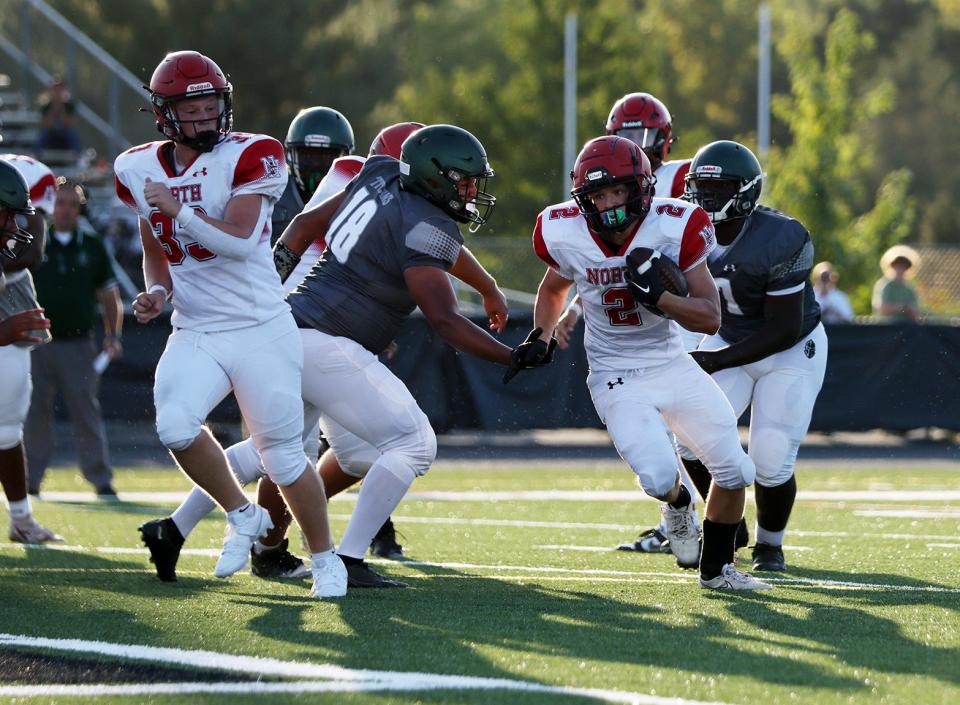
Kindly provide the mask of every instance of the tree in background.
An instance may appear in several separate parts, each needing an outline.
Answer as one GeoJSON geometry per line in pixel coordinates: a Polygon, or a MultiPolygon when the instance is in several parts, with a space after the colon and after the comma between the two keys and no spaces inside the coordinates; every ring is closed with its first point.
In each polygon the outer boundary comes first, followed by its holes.
{"type": "Polygon", "coordinates": [[[767,165],[769,189],[765,200],[803,222],[813,236],[818,259],[834,262],[848,286],[855,285],[850,296],[858,312],[869,310],[869,286],[875,278],[881,252],[910,234],[914,219],[913,200],[908,194],[911,177],[909,170],[900,168],[885,175],[875,192],[867,188],[875,157],[864,133],[873,120],[890,112],[894,98],[894,85],[889,81],[862,81],[867,69],[876,59],[876,44],[871,34],[861,31],[856,15],[847,9],[838,11],[825,32],[822,55],[817,51],[815,33],[802,29],[812,25],[800,10],[779,5],[780,22],[794,29],[780,32],[777,47],[790,68],[791,95],[775,95],[772,107],[775,116],[789,127],[792,143],[787,147],[772,150],[767,165]]]}

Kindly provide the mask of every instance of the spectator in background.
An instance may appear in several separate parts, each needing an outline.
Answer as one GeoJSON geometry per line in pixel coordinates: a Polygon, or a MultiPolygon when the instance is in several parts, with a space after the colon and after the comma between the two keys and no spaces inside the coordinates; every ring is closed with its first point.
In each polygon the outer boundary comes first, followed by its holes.
{"type": "Polygon", "coordinates": [[[57,390],[61,390],[72,422],[80,469],[101,498],[115,498],[104,430],[98,398],[99,372],[93,368],[98,355],[94,340],[96,308],[99,303],[105,335],[103,345],[106,360],[118,358],[122,354],[121,335],[123,310],[111,260],[103,243],[96,234],[82,230],[78,224],[85,197],[82,188],[61,178],[53,212],[51,236],[47,242],[43,261],[33,273],[39,299],[51,321],[52,343],[35,349],[32,354],[34,384],[30,409],[25,427],[30,494],[38,494],[54,445],[54,401],[57,390]]]}
{"type": "Polygon", "coordinates": [[[56,78],[40,99],[41,125],[36,146],[37,150],[41,152],[48,150],[63,150],[77,152],[81,151],[81,145],[79,135],[75,125],[75,119],[76,107],[71,98],[71,94],[68,87],[64,81],[56,78]]]}
{"type": "Polygon", "coordinates": [[[838,274],[830,262],[824,261],[817,264],[812,271],[813,286],[815,298],[821,309],[821,320],[827,324],[845,323],[853,321],[854,313],[847,295],[837,288],[838,274]]]}
{"type": "Polygon", "coordinates": [[[920,311],[916,289],[908,280],[912,278],[920,264],[919,254],[912,248],[905,245],[896,245],[887,250],[882,256],[880,264],[884,277],[877,281],[873,289],[872,302],[873,314],[901,322],[917,322],[920,311]]]}

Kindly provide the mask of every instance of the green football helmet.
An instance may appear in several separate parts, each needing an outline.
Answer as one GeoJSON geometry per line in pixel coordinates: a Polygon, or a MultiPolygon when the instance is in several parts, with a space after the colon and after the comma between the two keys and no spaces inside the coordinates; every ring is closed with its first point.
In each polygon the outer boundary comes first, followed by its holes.
{"type": "Polygon", "coordinates": [[[711,143],[701,148],[692,160],[685,182],[685,199],[702,207],[709,215],[713,223],[748,217],[756,207],[762,191],[763,173],[758,159],[746,146],[732,141],[723,140],[711,143]]]}
{"type": "Polygon", "coordinates": [[[303,201],[308,201],[336,158],[353,153],[355,146],[354,132],[349,122],[339,111],[326,107],[318,106],[301,110],[291,123],[284,144],[288,166],[303,201]]]}
{"type": "Polygon", "coordinates": [[[33,236],[25,229],[27,225],[26,216],[36,213],[29,200],[29,190],[25,179],[16,167],[4,160],[0,160],[0,255],[11,260],[16,259],[26,246],[33,242],[33,236]]]}
{"type": "Polygon", "coordinates": [[[494,175],[483,146],[470,132],[452,125],[439,124],[420,128],[402,143],[400,160],[401,186],[407,191],[422,196],[459,222],[471,223],[470,232],[475,232],[488,221],[497,199],[486,191],[486,181],[494,175]],[[463,191],[461,180],[471,177],[476,179],[476,190],[463,191]]]}

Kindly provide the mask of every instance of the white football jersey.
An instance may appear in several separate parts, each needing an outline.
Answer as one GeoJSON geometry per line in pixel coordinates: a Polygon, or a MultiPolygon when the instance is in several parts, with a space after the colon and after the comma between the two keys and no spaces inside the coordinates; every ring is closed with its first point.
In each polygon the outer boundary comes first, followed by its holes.
{"type": "MultiPolygon", "coordinates": [[[[335,159],[329,170],[304,208],[305,211],[317,206],[327,199],[343,190],[360,171],[367,159],[362,156],[349,155],[335,159]]],[[[303,255],[302,260],[310,259],[312,264],[322,253],[325,248],[325,244],[322,238],[313,242],[303,255]]]]}
{"type": "Polygon", "coordinates": [[[685,190],[685,178],[690,168],[691,160],[673,160],[665,162],[654,172],[657,181],[655,187],[655,196],[675,198],[682,198],[685,190]]]}
{"type": "MultiPolygon", "coordinates": [[[[349,156],[336,158],[328,172],[321,181],[313,195],[303,209],[305,211],[317,206],[328,198],[342,190],[360,172],[366,160],[364,156],[349,156]]],[[[284,283],[283,288],[285,294],[289,293],[298,286],[312,269],[314,265],[319,259],[326,247],[325,240],[321,237],[314,240],[303,253],[300,261],[284,283]]]]}
{"type": "Polygon", "coordinates": [[[283,147],[277,140],[263,135],[233,132],[210,152],[202,153],[177,176],[172,170],[168,158],[160,153],[170,142],[153,142],[129,149],[116,158],[115,168],[117,196],[149,223],[166,254],[174,286],[172,323],[175,327],[207,332],[237,329],[263,323],[290,310],[284,300],[280,280],[273,263],[270,245],[271,223],[269,214],[288,182],[283,147]],[[203,247],[180,229],[176,222],[147,204],[143,194],[146,178],[166,184],[181,203],[216,219],[223,219],[227,204],[235,196],[255,194],[266,197],[268,210],[263,232],[250,236],[258,239],[258,244],[247,259],[240,260],[219,256],[203,247]]]}
{"type": "Polygon", "coordinates": [[[52,214],[57,190],[55,178],[51,169],[40,161],[28,156],[13,154],[0,154],[0,158],[13,164],[25,179],[28,185],[30,201],[34,207],[45,212],[48,216],[52,214]]]}
{"type": "Polygon", "coordinates": [[[575,282],[583,304],[585,325],[584,342],[591,370],[632,370],[661,364],[685,352],[677,323],[650,312],[636,303],[625,279],[625,256],[638,246],[656,249],[675,262],[686,272],[703,262],[715,245],[714,228],[707,214],[698,206],[672,198],[653,198],[650,210],[637,230],[616,250],[591,231],[573,200],[548,207],[539,215],[533,236],[534,249],[537,255],[560,275],[575,282]]]}

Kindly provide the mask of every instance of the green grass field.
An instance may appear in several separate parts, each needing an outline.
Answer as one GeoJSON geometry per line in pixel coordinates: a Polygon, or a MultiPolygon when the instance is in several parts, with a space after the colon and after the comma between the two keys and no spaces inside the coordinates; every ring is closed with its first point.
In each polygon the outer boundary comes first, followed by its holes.
{"type": "MultiPolygon", "coordinates": [[[[958,703],[960,695],[960,467],[843,465],[800,466],[800,493],[786,544],[789,571],[765,594],[733,595],[700,591],[693,572],[678,570],[669,555],[634,555],[608,549],[657,521],[657,504],[644,498],[623,466],[439,465],[418,483],[394,516],[410,561],[377,563],[384,573],[410,582],[409,590],[353,591],[342,601],[319,602],[308,598],[309,583],[259,580],[246,573],[222,582],[211,575],[223,528],[221,515],[206,519],[188,541],[175,585],[157,581],[135,530],[140,521],[167,513],[177,503],[159,493],[187,490],[188,484],[174,469],[121,471],[115,484],[134,501],[107,503],[66,494],[90,489],[68,468],[52,472],[43,488],[49,499],[34,503],[38,518],[68,539],[62,550],[30,549],[5,542],[0,549],[0,579],[3,584],[0,698],[28,702],[77,702],[238,703],[303,701],[333,703],[581,703],[602,701],[640,703],[958,703]],[[92,664],[142,669],[107,680],[84,670],[92,664]],[[8,665],[24,655],[46,654],[29,671],[8,665]],[[198,661],[175,665],[176,653],[154,647],[188,650],[198,661]],[[83,642],[31,642],[13,637],[40,637],[83,642]],[[149,647],[118,653],[113,643],[149,647]],[[49,664],[72,664],[65,676],[49,664]]],[[[335,534],[342,532],[354,501],[348,497],[330,503],[335,534]]],[[[749,550],[740,550],[741,567],[748,567],[749,550]]]]}

